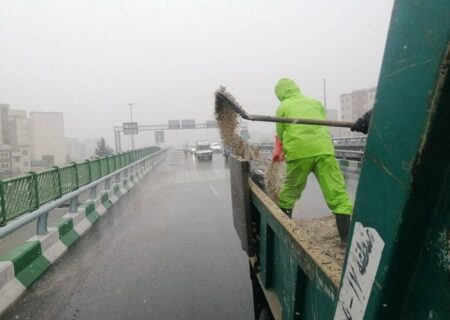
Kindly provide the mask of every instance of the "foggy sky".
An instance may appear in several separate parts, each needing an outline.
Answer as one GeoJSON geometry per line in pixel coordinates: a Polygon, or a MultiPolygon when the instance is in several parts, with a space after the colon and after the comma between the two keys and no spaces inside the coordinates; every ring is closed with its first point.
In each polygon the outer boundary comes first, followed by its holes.
{"type": "MultiPolygon", "coordinates": [[[[103,136],[113,145],[112,127],[130,119],[126,102],[135,102],[134,117],[140,124],[164,124],[169,119],[195,119],[200,122],[213,118],[213,92],[220,85],[226,86],[250,113],[273,114],[278,104],[273,92],[274,85],[279,78],[286,76],[295,79],[304,93],[323,100],[323,78],[327,78],[327,104],[329,108],[339,109],[339,95],[353,90],[376,86],[382,59],[393,0],[354,0],[274,1],[148,0],[44,0],[40,1],[18,0],[0,0],[0,103],[9,103],[11,108],[32,111],[64,111],[66,137],[93,138],[103,136]]],[[[258,130],[275,131],[271,125],[259,126],[258,130]]],[[[138,145],[147,144],[145,136],[137,138],[138,145]]]]}

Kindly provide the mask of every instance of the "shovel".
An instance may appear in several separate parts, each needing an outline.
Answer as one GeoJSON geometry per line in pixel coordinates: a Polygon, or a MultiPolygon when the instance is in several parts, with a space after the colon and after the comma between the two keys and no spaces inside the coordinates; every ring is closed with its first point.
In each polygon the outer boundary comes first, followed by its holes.
{"type": "Polygon", "coordinates": [[[268,116],[262,115],[249,115],[230,93],[226,91],[225,87],[220,87],[215,93],[215,104],[216,114],[222,108],[226,107],[230,108],[244,119],[252,121],[287,123],[293,124],[314,125],[327,126],[338,127],[351,128],[354,123],[349,121],[320,120],[316,119],[289,118],[268,116]]]}

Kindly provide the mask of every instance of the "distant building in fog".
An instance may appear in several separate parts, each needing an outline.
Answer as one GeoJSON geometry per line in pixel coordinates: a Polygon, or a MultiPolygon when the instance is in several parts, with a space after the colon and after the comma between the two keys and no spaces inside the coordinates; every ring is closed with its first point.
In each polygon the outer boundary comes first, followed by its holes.
{"type": "Polygon", "coordinates": [[[0,178],[7,178],[11,176],[11,146],[7,144],[0,144],[0,178]]]}
{"type": "Polygon", "coordinates": [[[30,141],[29,120],[27,117],[27,112],[24,110],[15,110],[11,109],[9,112],[9,134],[10,142],[12,150],[11,159],[11,167],[13,175],[18,175],[30,171],[30,141]]]}
{"type": "MultiPolygon", "coordinates": [[[[339,119],[338,114],[338,110],[332,109],[326,109],[327,119],[327,120],[331,120],[335,121],[339,119]]],[[[338,138],[341,132],[340,133],[340,128],[334,127],[328,127],[329,131],[333,139],[334,138],[338,138]]]]}
{"type": "Polygon", "coordinates": [[[0,178],[5,178],[9,176],[11,169],[11,147],[9,144],[9,138],[8,125],[9,117],[8,119],[9,109],[9,104],[0,104],[0,178]]]}
{"type": "Polygon", "coordinates": [[[79,162],[85,159],[84,148],[85,147],[81,144],[79,139],[75,138],[65,138],[66,157],[69,163],[70,162],[79,162]]]}
{"type": "MultiPolygon", "coordinates": [[[[365,113],[373,107],[375,100],[375,96],[377,88],[373,87],[368,89],[358,90],[348,93],[343,94],[340,96],[341,108],[341,121],[355,121],[365,113]]],[[[341,137],[345,137],[360,136],[362,133],[355,133],[344,127],[341,131],[341,137]]]]}
{"type": "Polygon", "coordinates": [[[83,159],[88,159],[96,156],[95,151],[95,150],[97,147],[97,140],[90,139],[86,139],[81,141],[81,150],[83,155],[83,159]]]}
{"type": "Polygon", "coordinates": [[[9,130],[8,132],[9,126],[9,104],[0,104],[0,144],[9,144],[9,130]]]}
{"type": "Polygon", "coordinates": [[[30,112],[30,127],[31,149],[31,159],[35,161],[38,160],[53,158],[56,165],[61,165],[66,163],[66,157],[64,133],[64,128],[63,113],[59,112],[30,112]]]}

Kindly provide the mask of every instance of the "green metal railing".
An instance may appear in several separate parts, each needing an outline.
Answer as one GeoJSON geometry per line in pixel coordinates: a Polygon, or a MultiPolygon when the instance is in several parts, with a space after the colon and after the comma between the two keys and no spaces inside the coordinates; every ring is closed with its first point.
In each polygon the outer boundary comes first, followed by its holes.
{"type": "Polygon", "coordinates": [[[157,146],[115,154],[110,156],[91,160],[86,160],[80,163],[72,163],[69,165],[61,167],[56,166],[50,169],[40,172],[31,172],[25,175],[4,180],[0,180],[0,226],[4,226],[9,221],[31,211],[35,210],[44,204],[59,198],[63,195],[76,190],[81,187],[122,168],[136,161],[152,154],[160,150],[157,146]]]}

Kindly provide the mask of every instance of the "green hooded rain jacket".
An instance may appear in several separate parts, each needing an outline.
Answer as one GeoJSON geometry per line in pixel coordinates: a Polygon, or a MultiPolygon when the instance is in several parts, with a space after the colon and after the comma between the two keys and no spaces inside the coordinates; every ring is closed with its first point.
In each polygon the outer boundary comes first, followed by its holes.
{"type": "MultiPolygon", "coordinates": [[[[334,148],[328,128],[323,126],[276,123],[276,128],[277,134],[282,142],[285,155],[287,161],[323,155],[334,155],[334,148]]],[[[326,120],[326,115],[323,105],[318,101],[312,98],[302,95],[300,90],[294,81],[284,78],[279,81],[275,88],[275,93],[281,103],[276,112],[276,117],[319,119],[326,120]]]]}

